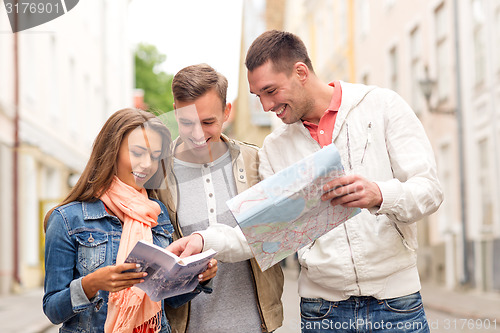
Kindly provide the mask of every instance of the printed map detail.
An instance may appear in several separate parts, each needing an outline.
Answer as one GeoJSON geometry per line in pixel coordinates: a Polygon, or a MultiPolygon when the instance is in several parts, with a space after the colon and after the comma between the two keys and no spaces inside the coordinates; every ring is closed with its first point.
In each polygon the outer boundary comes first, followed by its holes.
{"type": "Polygon", "coordinates": [[[345,208],[341,206],[331,206],[329,201],[321,201],[322,187],[329,181],[345,174],[338,151],[334,144],[330,144],[319,151],[311,155],[255,185],[231,199],[227,203],[244,234],[253,253],[262,271],[267,269],[301,248],[305,246],[360,212],[360,208],[345,208]]]}

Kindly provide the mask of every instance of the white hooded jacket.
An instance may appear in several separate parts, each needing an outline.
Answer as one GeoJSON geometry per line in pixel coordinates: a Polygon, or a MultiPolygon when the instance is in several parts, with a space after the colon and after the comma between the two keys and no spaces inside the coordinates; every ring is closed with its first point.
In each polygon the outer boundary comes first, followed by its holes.
{"type": "MultiPolygon", "coordinates": [[[[372,296],[378,299],[394,298],[410,294],[421,289],[416,263],[417,238],[415,222],[436,211],[444,198],[437,177],[436,164],[432,149],[421,123],[407,103],[393,91],[376,87],[341,82],[342,98],[333,133],[333,143],[338,147],[346,174],[358,174],[374,182],[379,186],[383,199],[382,206],[364,210],[359,214],[300,250],[298,254],[301,270],[299,281],[299,293],[302,298],[321,298],[331,301],[339,301],[354,296],[372,296]]],[[[262,178],[266,178],[322,148],[299,120],[292,124],[285,124],[267,136],[259,153],[259,173],[262,178]]],[[[232,260],[240,260],[250,254],[244,243],[241,232],[224,230],[225,239],[221,242],[220,230],[203,234],[206,248],[211,247],[229,255],[232,260]]]]}

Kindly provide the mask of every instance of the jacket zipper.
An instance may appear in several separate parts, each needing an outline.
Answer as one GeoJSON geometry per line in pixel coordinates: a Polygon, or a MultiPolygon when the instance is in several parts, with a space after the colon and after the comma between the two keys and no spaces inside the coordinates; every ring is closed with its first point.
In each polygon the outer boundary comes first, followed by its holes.
{"type": "MultiPolygon", "coordinates": [[[[361,289],[359,283],[359,279],[357,270],[353,255],[352,247],[350,241],[346,225],[343,222],[343,225],[350,252],[352,262],[355,276],[355,280],[359,295],[361,295],[361,289]]],[[[348,153],[348,159],[349,169],[351,173],[352,171],[351,154],[349,136],[348,123],[346,122],[347,145],[348,153]]]]}
{"type": "Polygon", "coordinates": [[[403,245],[409,250],[413,252],[417,251],[416,250],[410,246],[401,230],[397,225],[395,222],[392,222],[393,225],[401,238],[403,245]]]}
{"type": "Polygon", "coordinates": [[[371,132],[372,128],[372,124],[373,123],[369,122],[367,132],[367,139],[365,144],[363,153],[361,161],[361,164],[363,164],[364,160],[368,145],[369,144],[372,142],[372,134],[371,132]]]}
{"type": "Polygon", "coordinates": [[[361,288],[360,288],[358,275],[356,265],[354,261],[352,249],[350,241],[345,223],[343,223],[343,225],[345,232],[349,248],[351,256],[351,259],[353,266],[355,277],[356,287],[357,285],[359,295],[361,295],[361,288]]]}
{"type": "Polygon", "coordinates": [[[349,131],[348,124],[346,121],[346,126],[347,142],[346,141],[347,145],[348,155],[348,160],[349,170],[352,171],[353,167],[352,169],[351,154],[351,153],[349,137],[349,131]]]}

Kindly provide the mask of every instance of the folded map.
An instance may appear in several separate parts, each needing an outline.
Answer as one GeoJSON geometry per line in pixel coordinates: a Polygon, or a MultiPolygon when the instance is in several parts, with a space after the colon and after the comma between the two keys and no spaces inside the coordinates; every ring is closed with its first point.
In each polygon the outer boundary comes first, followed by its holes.
{"type": "Polygon", "coordinates": [[[327,146],[255,185],[229,200],[227,204],[233,214],[246,238],[251,249],[262,271],[267,269],[301,248],[307,245],[360,212],[360,208],[345,208],[341,206],[332,206],[329,201],[322,201],[320,196],[324,193],[322,187],[331,180],[345,174],[338,151],[333,143],[327,146]]]}

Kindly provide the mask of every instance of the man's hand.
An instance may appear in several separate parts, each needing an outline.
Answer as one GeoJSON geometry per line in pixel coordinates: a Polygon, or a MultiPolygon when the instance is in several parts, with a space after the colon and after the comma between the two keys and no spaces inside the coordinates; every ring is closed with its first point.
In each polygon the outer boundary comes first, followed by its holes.
{"type": "Polygon", "coordinates": [[[188,236],[179,239],[170,244],[166,249],[171,252],[182,258],[187,257],[191,255],[200,253],[203,251],[203,247],[204,243],[203,238],[200,234],[195,233],[188,236]]]}
{"type": "Polygon", "coordinates": [[[333,180],[323,186],[324,193],[321,198],[324,201],[331,200],[332,206],[341,205],[344,207],[349,207],[370,208],[381,205],[383,200],[380,190],[377,184],[366,179],[358,175],[347,175],[333,180]]]}

